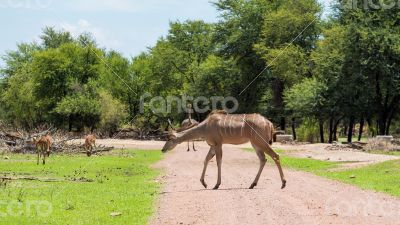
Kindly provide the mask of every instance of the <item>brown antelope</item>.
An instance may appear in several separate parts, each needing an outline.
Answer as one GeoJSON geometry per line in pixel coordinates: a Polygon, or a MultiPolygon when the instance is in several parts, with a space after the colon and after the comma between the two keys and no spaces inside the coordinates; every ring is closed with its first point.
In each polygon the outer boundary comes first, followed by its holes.
{"type": "Polygon", "coordinates": [[[47,135],[40,138],[41,139],[33,138],[37,151],[37,156],[38,154],[37,161],[37,165],[39,165],[40,158],[42,155],[43,161],[43,165],[45,165],[45,162],[46,156],[49,157],[51,152],[51,146],[53,141],[50,135],[47,135]]]}
{"type": "Polygon", "coordinates": [[[224,111],[215,111],[210,114],[208,118],[200,124],[189,129],[178,133],[174,132],[170,133],[167,141],[162,150],[164,153],[175,148],[179,144],[188,141],[200,138],[204,138],[210,147],[210,149],[205,159],[203,170],[200,181],[206,189],[207,185],[204,179],[208,163],[216,154],[218,170],[218,179],[214,189],[218,189],[221,183],[222,144],[232,144],[237,145],[246,143],[250,141],[255,150],[259,160],[259,170],[253,182],[250,187],[251,190],[256,186],[266,162],[265,154],[269,155],[274,161],[278,168],[282,184],[281,189],[285,188],[286,184],[286,181],[281,167],[279,155],[273,151],[270,145],[272,144],[275,134],[273,125],[269,120],[258,114],[252,114],[232,115],[228,114],[224,111]]]}
{"type": "Polygon", "coordinates": [[[94,147],[95,149],[96,137],[93,135],[87,135],[85,138],[85,142],[84,147],[86,151],[88,156],[91,156],[92,155],[92,151],[94,147]]]}
{"type": "MultiPolygon", "coordinates": [[[[188,104],[188,118],[184,120],[181,124],[181,130],[185,130],[193,126],[193,125],[197,125],[199,124],[198,121],[195,120],[191,118],[191,114],[193,113],[192,105],[190,104],[188,104]]],[[[195,144],[193,140],[192,142],[192,146],[194,151],[198,151],[195,148],[195,144]]],[[[187,144],[188,148],[187,149],[188,153],[190,150],[190,141],[188,141],[187,144]]]]}

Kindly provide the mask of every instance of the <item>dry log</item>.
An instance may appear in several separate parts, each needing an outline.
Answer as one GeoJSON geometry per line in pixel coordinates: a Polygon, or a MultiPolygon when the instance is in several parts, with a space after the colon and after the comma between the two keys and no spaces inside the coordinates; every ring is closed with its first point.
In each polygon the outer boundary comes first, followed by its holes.
{"type": "Polygon", "coordinates": [[[84,178],[85,177],[77,178],[62,179],[50,178],[46,178],[28,177],[0,177],[0,179],[3,183],[4,181],[23,180],[32,181],[51,182],[62,182],[66,181],[79,182],[93,182],[93,180],[92,179],[84,178]]]}

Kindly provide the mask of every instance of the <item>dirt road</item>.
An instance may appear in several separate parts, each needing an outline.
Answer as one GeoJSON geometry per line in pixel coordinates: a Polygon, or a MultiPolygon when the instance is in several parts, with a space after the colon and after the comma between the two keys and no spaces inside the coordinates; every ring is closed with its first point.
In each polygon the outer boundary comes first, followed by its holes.
{"type": "MultiPolygon", "coordinates": [[[[219,190],[205,190],[199,182],[204,158],[209,150],[202,144],[199,152],[185,152],[186,146],[184,144],[177,147],[174,151],[167,154],[164,160],[155,165],[165,171],[165,176],[163,177],[164,187],[158,203],[157,213],[152,220],[151,224],[208,224],[212,225],[247,224],[255,225],[260,224],[372,224],[400,224],[400,199],[369,191],[364,191],[355,187],[315,176],[307,173],[293,171],[283,168],[288,182],[286,189],[281,190],[278,171],[275,166],[269,164],[265,168],[258,185],[253,191],[248,189],[258,169],[258,160],[255,154],[250,152],[245,152],[236,147],[225,145],[222,166],[222,183],[219,190]]],[[[216,163],[214,159],[209,165],[207,172],[206,181],[211,187],[215,184],[217,173],[216,163]]],[[[139,147],[146,148],[146,144],[141,143],[139,147]]]]}

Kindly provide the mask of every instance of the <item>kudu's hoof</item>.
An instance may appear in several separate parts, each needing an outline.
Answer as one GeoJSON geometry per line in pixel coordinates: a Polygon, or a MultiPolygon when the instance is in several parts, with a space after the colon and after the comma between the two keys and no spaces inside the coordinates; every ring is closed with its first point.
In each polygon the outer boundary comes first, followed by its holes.
{"type": "Polygon", "coordinates": [[[286,186],[286,180],[284,180],[283,182],[282,180],[282,185],[281,189],[284,189],[286,186]]]}
{"type": "Polygon", "coordinates": [[[254,183],[248,188],[251,189],[252,189],[256,186],[258,185],[254,183]]]}
{"type": "Polygon", "coordinates": [[[215,190],[219,189],[219,185],[217,185],[212,189],[215,190]]]}
{"type": "Polygon", "coordinates": [[[202,180],[200,180],[203,186],[207,189],[207,184],[202,180]]]}

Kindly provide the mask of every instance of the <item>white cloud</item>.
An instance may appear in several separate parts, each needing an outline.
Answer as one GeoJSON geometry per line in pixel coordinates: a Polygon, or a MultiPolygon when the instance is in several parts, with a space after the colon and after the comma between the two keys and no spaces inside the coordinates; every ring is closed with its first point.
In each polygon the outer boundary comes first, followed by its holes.
{"type": "Polygon", "coordinates": [[[103,28],[92,25],[90,22],[84,19],[81,19],[74,23],[65,22],[57,23],[48,23],[45,25],[55,26],[55,27],[60,29],[60,28],[66,31],[68,31],[75,37],[76,37],[85,32],[87,32],[91,33],[96,40],[99,45],[103,47],[112,48],[120,48],[122,44],[121,43],[121,42],[114,38],[113,33],[103,28]]]}

